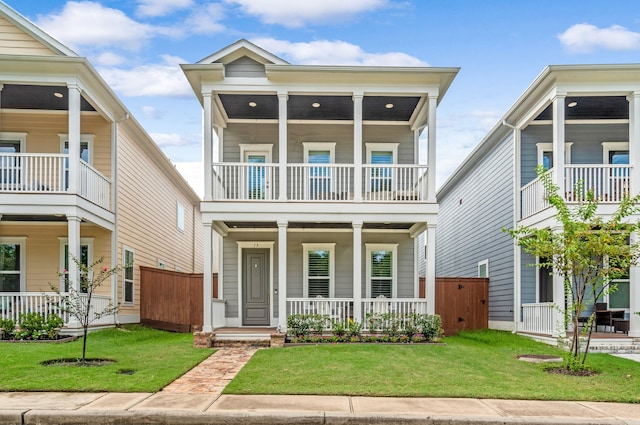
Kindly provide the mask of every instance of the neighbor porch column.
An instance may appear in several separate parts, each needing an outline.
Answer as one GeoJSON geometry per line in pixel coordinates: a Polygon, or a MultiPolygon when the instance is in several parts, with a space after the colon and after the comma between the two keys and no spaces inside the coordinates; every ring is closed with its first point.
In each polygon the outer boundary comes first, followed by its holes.
{"type": "Polygon", "coordinates": [[[354,111],[354,130],[353,139],[354,161],[354,176],[353,180],[354,184],[354,202],[362,202],[363,182],[363,164],[362,143],[363,137],[362,133],[363,127],[363,93],[353,93],[354,111]]]}
{"type": "MultiPolygon", "coordinates": [[[[640,337],[640,315],[634,313],[640,311],[640,286],[639,282],[640,278],[640,267],[636,266],[630,268],[630,272],[629,297],[630,319],[629,336],[637,338],[640,337]]],[[[638,242],[638,234],[634,232],[631,236],[630,244],[634,244],[638,242]]]]}
{"type": "MultiPolygon", "coordinates": [[[[564,317],[566,297],[563,277],[554,270],[552,278],[553,294],[553,301],[554,307],[552,311],[552,336],[557,337],[566,335],[567,330],[565,326],[564,317]]],[[[551,229],[555,234],[563,231],[562,227],[555,227],[551,229]]]]}
{"type": "Polygon", "coordinates": [[[436,202],[436,117],[437,101],[438,97],[433,95],[429,95],[428,100],[428,160],[427,183],[427,202],[436,202]]]}
{"type": "Polygon", "coordinates": [[[288,221],[277,221],[278,229],[278,326],[283,333],[287,328],[287,306],[286,302],[287,294],[287,233],[288,221]]]}
{"type": "Polygon", "coordinates": [[[279,154],[279,201],[287,201],[287,171],[288,151],[287,153],[288,145],[288,128],[287,123],[288,119],[287,110],[288,94],[285,92],[281,93],[278,93],[279,117],[279,142],[278,146],[279,154]]]}
{"type": "Polygon", "coordinates": [[[630,177],[630,195],[633,196],[640,192],[640,146],[637,144],[640,143],[640,92],[635,92],[627,97],[629,104],[629,162],[632,167],[630,177]]]}
{"type": "Polygon", "coordinates": [[[436,225],[428,222],[426,233],[427,237],[426,246],[426,266],[425,289],[425,296],[427,300],[427,314],[435,314],[435,262],[436,258],[435,237],[436,225]]]}
{"type": "Polygon", "coordinates": [[[202,92],[203,100],[203,155],[204,177],[204,201],[211,201],[212,199],[213,172],[212,163],[213,139],[213,96],[212,92],[202,92]]]}
{"type": "Polygon", "coordinates": [[[202,332],[212,332],[213,328],[212,317],[213,280],[213,263],[212,259],[213,253],[213,231],[211,222],[203,223],[204,229],[204,253],[203,276],[203,323],[202,332]]]}
{"type": "Polygon", "coordinates": [[[363,319],[362,314],[362,232],[363,222],[354,221],[352,224],[353,228],[353,301],[354,305],[353,312],[353,316],[354,320],[362,323],[363,319]]]}
{"type": "Polygon", "coordinates": [[[559,187],[558,194],[563,197],[565,196],[565,123],[565,107],[566,95],[557,94],[553,100],[553,116],[552,120],[553,124],[552,128],[553,136],[553,168],[555,172],[553,178],[553,183],[559,187]]]}
{"type": "Polygon", "coordinates": [[[69,193],[77,194],[79,190],[80,174],[80,150],[81,136],[80,138],[81,111],[80,107],[81,103],[81,89],[75,84],[68,84],[68,153],[69,157],[68,164],[68,189],[69,193]]]}

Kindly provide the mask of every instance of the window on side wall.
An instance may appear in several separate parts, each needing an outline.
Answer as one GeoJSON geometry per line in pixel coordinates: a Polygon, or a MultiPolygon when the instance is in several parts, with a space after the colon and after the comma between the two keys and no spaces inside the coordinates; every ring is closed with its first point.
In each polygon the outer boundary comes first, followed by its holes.
{"type": "Polygon", "coordinates": [[[374,298],[383,297],[390,298],[395,298],[397,295],[397,244],[366,244],[367,289],[367,298],[374,298]]]}
{"type": "Polygon", "coordinates": [[[335,273],[334,269],[335,261],[335,243],[327,244],[303,244],[304,262],[303,266],[304,274],[303,296],[307,298],[314,298],[318,297],[331,298],[334,296],[334,279],[335,273]]]}
{"type": "Polygon", "coordinates": [[[26,290],[25,285],[25,255],[26,251],[25,247],[26,237],[14,238],[0,237],[0,292],[21,292],[26,290]]]}
{"type": "Polygon", "coordinates": [[[123,250],[123,304],[134,304],[134,265],[135,257],[134,252],[131,248],[125,247],[123,250]]]}
{"type": "Polygon", "coordinates": [[[177,222],[177,227],[180,231],[184,231],[185,229],[185,207],[179,202],[177,202],[177,214],[176,218],[177,222]]]}
{"type": "Polygon", "coordinates": [[[488,278],[489,276],[489,261],[490,260],[486,259],[479,262],[478,261],[477,270],[477,276],[480,278],[488,278]]]}

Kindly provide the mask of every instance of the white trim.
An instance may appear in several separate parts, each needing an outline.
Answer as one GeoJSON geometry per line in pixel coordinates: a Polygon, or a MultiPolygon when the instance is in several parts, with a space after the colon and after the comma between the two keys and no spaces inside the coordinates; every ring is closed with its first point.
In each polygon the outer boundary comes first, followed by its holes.
{"type": "MultiPolygon", "coordinates": [[[[243,327],[242,306],[242,302],[243,260],[242,262],[243,249],[269,249],[269,265],[270,269],[269,274],[269,325],[264,326],[268,326],[272,323],[274,303],[272,297],[274,290],[274,257],[273,253],[274,249],[275,241],[236,241],[238,248],[238,280],[237,284],[238,288],[238,299],[237,303],[238,311],[237,323],[231,318],[227,318],[227,325],[232,326],[243,327]]],[[[218,297],[222,297],[219,293],[218,297]]],[[[220,275],[218,277],[220,280],[220,275]]]]}
{"type": "MultiPolygon", "coordinates": [[[[309,164],[309,152],[313,150],[324,151],[329,151],[329,164],[335,164],[335,150],[336,142],[302,142],[304,153],[304,163],[309,164]]],[[[309,199],[311,195],[311,169],[308,169],[305,173],[305,182],[304,186],[305,192],[305,199],[309,199]]],[[[331,187],[330,188],[331,193],[335,191],[335,180],[332,175],[333,173],[329,172],[328,176],[331,187]]],[[[318,164],[320,167],[322,164],[318,164]]]]}
{"type": "MultiPolygon", "coordinates": [[[[543,164],[543,152],[553,152],[553,143],[536,143],[537,149],[537,164],[539,165],[543,164]]],[[[571,164],[571,149],[574,142],[565,142],[565,164],[571,164]]]]}
{"type": "Polygon", "coordinates": [[[135,250],[129,246],[123,245],[122,248],[122,284],[123,282],[122,291],[122,304],[128,306],[135,305],[135,264],[136,258],[135,250]],[[126,252],[131,252],[133,256],[133,264],[131,265],[133,270],[133,278],[131,279],[132,287],[132,301],[126,301],[125,298],[127,278],[126,277],[126,269],[128,268],[126,262],[126,252]]]}
{"type": "Polygon", "coordinates": [[[485,259],[480,261],[477,263],[477,276],[483,278],[489,278],[489,259],[485,259]],[[486,275],[481,277],[480,268],[483,264],[485,267],[485,271],[486,275]]]}
{"type": "Polygon", "coordinates": [[[27,132],[0,132],[0,141],[3,141],[7,142],[12,141],[18,141],[20,144],[20,153],[26,153],[26,144],[27,132]]]}
{"type": "Polygon", "coordinates": [[[365,243],[366,251],[366,297],[371,299],[371,251],[392,251],[392,286],[391,290],[392,292],[391,297],[396,298],[397,297],[398,261],[398,257],[397,253],[398,249],[398,244],[390,244],[384,243],[385,244],[365,243]]]}
{"type": "Polygon", "coordinates": [[[603,164],[609,164],[609,153],[612,151],[625,151],[629,152],[629,142],[603,142],[601,143],[603,150],[603,164]]]}
{"type": "MultiPolygon", "coordinates": [[[[398,149],[399,143],[366,143],[366,164],[372,164],[372,160],[371,156],[374,151],[391,152],[392,156],[392,164],[397,164],[398,156],[398,149]]],[[[366,178],[366,191],[369,192],[371,191],[372,175],[371,177],[371,170],[366,178]]],[[[396,183],[395,172],[391,169],[391,190],[394,191],[396,190],[396,183]]]]}
{"type": "Polygon", "coordinates": [[[245,156],[252,154],[265,154],[265,163],[267,164],[272,163],[272,158],[273,144],[239,144],[240,148],[240,162],[248,162],[245,156]]]}
{"type": "MultiPolygon", "coordinates": [[[[87,265],[91,265],[93,263],[94,241],[95,237],[85,237],[80,239],[80,249],[82,249],[82,245],[87,246],[87,265]]],[[[61,273],[65,268],[65,262],[64,247],[68,245],[68,237],[59,237],[59,269],[61,273]]],[[[64,294],[64,276],[61,276],[59,284],[60,292],[64,294]]]]}
{"type": "MultiPolygon", "coordinates": [[[[94,147],[93,147],[95,136],[94,134],[80,134],[80,143],[87,143],[88,151],[88,155],[87,162],[89,165],[93,165],[93,161],[94,147]]],[[[65,145],[69,140],[69,135],[65,133],[58,133],[60,141],[60,152],[64,154],[65,145]]]]}
{"type": "MultiPolygon", "coordinates": [[[[6,237],[0,236],[0,244],[14,244],[20,246],[20,261],[19,268],[20,266],[19,275],[20,287],[19,292],[26,292],[26,243],[27,237],[21,236],[10,237],[6,237]]],[[[9,273],[0,272],[0,273],[5,274],[11,274],[9,273]]]]}
{"type": "Polygon", "coordinates": [[[185,231],[185,219],[186,221],[185,215],[186,209],[184,205],[178,200],[177,202],[176,200],[176,227],[178,231],[183,232],[185,231]]]}
{"type": "Polygon", "coordinates": [[[330,256],[329,261],[329,298],[334,298],[335,294],[335,249],[336,243],[302,243],[303,249],[303,298],[309,298],[308,277],[308,252],[315,250],[324,250],[329,251],[330,256]]]}

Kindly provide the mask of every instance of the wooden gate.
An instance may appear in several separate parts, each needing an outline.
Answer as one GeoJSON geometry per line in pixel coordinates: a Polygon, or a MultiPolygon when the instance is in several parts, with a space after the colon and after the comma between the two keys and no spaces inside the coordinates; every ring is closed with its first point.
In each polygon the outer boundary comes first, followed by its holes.
{"type": "Polygon", "coordinates": [[[488,292],[489,278],[471,278],[437,277],[435,288],[435,312],[441,316],[446,336],[454,335],[462,330],[481,329],[488,328],[488,292]]]}
{"type": "MultiPolygon", "coordinates": [[[[203,323],[203,274],[190,274],[152,268],[141,266],[140,322],[144,325],[159,329],[181,332],[192,332],[194,328],[201,327],[203,323]]],[[[214,274],[213,279],[214,298],[217,298],[217,274],[214,274]]]]}

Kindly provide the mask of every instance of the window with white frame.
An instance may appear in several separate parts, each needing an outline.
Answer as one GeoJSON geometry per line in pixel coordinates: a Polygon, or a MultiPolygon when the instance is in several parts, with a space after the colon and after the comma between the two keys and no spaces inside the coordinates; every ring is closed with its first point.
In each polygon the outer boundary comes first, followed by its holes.
{"type": "MultiPolygon", "coordinates": [[[[93,145],[94,135],[88,134],[82,134],[80,137],[80,150],[79,159],[91,166],[93,162],[93,145]]],[[[68,134],[59,134],[61,149],[62,154],[69,154],[69,140],[68,134]]],[[[65,188],[68,188],[69,184],[69,159],[68,157],[64,159],[65,181],[65,188]]]]}
{"type": "MultiPolygon", "coordinates": [[[[60,269],[64,271],[61,280],[60,288],[61,292],[69,292],[69,277],[66,271],[69,270],[69,253],[68,238],[59,238],[60,242],[60,269]]],[[[79,262],[86,267],[93,263],[93,238],[80,238],[80,252],[78,258],[79,262]]],[[[80,282],[80,292],[87,293],[87,282],[80,282]]]]}
{"type": "Polygon", "coordinates": [[[367,294],[367,298],[377,298],[382,296],[388,298],[395,298],[397,294],[397,244],[366,244],[367,294]]]}
{"type": "Polygon", "coordinates": [[[486,259],[485,260],[479,261],[477,267],[477,274],[479,278],[488,278],[489,276],[489,261],[490,260],[486,259]]]}
{"type": "Polygon", "coordinates": [[[177,202],[176,213],[176,217],[177,227],[180,231],[184,231],[185,229],[185,207],[179,202],[177,202]]]}
{"type": "Polygon", "coordinates": [[[22,292],[26,290],[25,286],[26,256],[26,237],[0,237],[0,292],[22,292]]]}
{"type": "Polygon", "coordinates": [[[334,296],[334,280],[335,272],[334,268],[335,262],[335,243],[313,244],[308,244],[304,243],[303,248],[304,263],[303,266],[304,273],[303,296],[306,298],[314,298],[318,297],[331,298],[334,296]]]}
{"type": "Polygon", "coordinates": [[[369,178],[366,183],[367,191],[376,192],[381,192],[392,191],[396,189],[396,185],[393,167],[387,167],[384,165],[392,165],[397,163],[398,149],[398,143],[366,143],[366,152],[367,160],[370,166],[369,178]]]}
{"type": "Polygon", "coordinates": [[[19,155],[25,151],[26,133],[16,133],[0,132],[0,190],[13,190],[22,188],[23,170],[23,160],[19,155]]]}
{"type": "MultiPolygon", "coordinates": [[[[549,302],[553,302],[553,271],[552,267],[546,266],[539,266],[537,269],[537,273],[536,277],[537,283],[537,302],[542,303],[549,302]]],[[[538,264],[549,263],[548,259],[541,257],[537,257],[538,264]]]]}
{"type": "Polygon", "coordinates": [[[335,191],[332,176],[332,168],[328,165],[335,163],[335,142],[303,142],[304,152],[304,160],[306,164],[310,164],[307,169],[306,176],[307,179],[306,190],[307,199],[332,199],[331,193],[335,191]]]}
{"type": "Polygon", "coordinates": [[[133,249],[127,247],[123,247],[123,274],[122,272],[123,279],[123,303],[129,305],[134,303],[134,265],[135,257],[133,249]]]}
{"type": "Polygon", "coordinates": [[[270,164],[272,161],[272,156],[273,144],[240,144],[241,156],[243,162],[252,164],[249,166],[245,167],[242,173],[244,182],[242,190],[246,190],[246,199],[271,199],[271,178],[270,171],[265,164],[270,164]]]}
{"type": "Polygon", "coordinates": [[[157,262],[157,268],[160,269],[166,269],[166,262],[164,260],[158,259],[157,262]]]}
{"type": "MultiPolygon", "coordinates": [[[[549,170],[554,167],[553,160],[553,143],[537,143],[537,165],[543,165],[545,169],[549,170]]],[[[565,142],[565,164],[571,164],[571,152],[572,142],[565,142]]]]}

